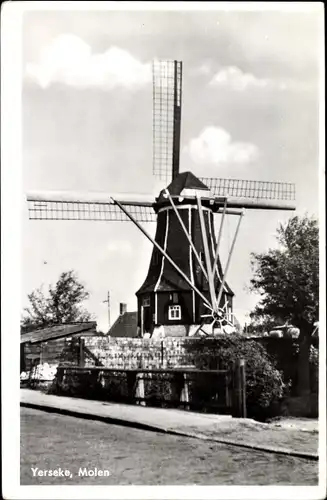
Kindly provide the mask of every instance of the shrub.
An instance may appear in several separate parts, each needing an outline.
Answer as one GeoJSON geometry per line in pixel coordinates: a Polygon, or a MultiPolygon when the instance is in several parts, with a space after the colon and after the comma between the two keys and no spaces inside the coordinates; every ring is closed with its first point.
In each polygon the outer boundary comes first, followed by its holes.
{"type": "Polygon", "coordinates": [[[318,348],[311,344],[310,349],[309,361],[310,371],[310,385],[311,393],[314,394],[318,394],[319,372],[319,352],[318,348]]]}
{"type": "Polygon", "coordinates": [[[173,395],[172,386],[173,376],[165,374],[148,374],[145,380],[144,389],[146,401],[153,406],[166,407],[172,404],[173,395]]]}
{"type": "MultiPolygon", "coordinates": [[[[277,369],[282,373],[283,379],[290,389],[289,394],[291,396],[296,396],[296,392],[298,379],[298,364],[299,346],[298,339],[284,338],[276,338],[268,337],[256,339],[256,342],[264,346],[277,369]]],[[[310,348],[309,364],[310,368],[310,385],[311,393],[318,393],[318,356],[319,352],[318,345],[313,344],[310,348]]]]}
{"type": "MultiPolygon", "coordinates": [[[[285,386],[281,373],[277,369],[263,346],[254,341],[247,340],[235,335],[226,337],[224,336],[197,339],[186,345],[186,349],[192,353],[197,368],[204,369],[215,369],[219,363],[220,366],[230,367],[237,359],[245,358],[246,366],[246,387],[247,409],[248,417],[264,420],[269,417],[274,413],[274,405],[283,397],[285,386]]],[[[208,385],[203,379],[203,394],[208,393],[208,385]]]]}
{"type": "Polygon", "coordinates": [[[119,402],[124,402],[128,400],[128,394],[126,374],[120,372],[108,374],[93,372],[71,372],[67,371],[63,380],[59,384],[57,378],[50,391],[59,395],[63,395],[88,399],[105,400],[109,400],[119,402]]]}

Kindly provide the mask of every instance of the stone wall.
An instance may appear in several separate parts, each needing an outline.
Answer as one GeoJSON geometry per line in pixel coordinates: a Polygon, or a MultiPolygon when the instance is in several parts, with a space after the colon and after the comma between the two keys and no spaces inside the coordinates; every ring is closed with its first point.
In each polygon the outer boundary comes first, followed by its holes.
{"type": "MultiPolygon", "coordinates": [[[[85,349],[84,356],[85,366],[101,365],[110,368],[114,367],[121,368],[156,368],[194,365],[194,360],[185,348],[186,343],[190,343],[195,340],[191,337],[166,338],[162,340],[123,338],[112,338],[111,337],[83,337],[85,349]]],[[[292,379],[294,387],[296,385],[298,341],[295,339],[261,337],[263,338],[250,339],[261,343],[276,363],[278,369],[282,371],[286,382],[292,379]]],[[[59,339],[40,344],[25,345],[25,356],[32,354],[39,357],[38,364],[47,363],[51,365],[61,362],[79,364],[79,350],[76,339],[75,346],[71,346],[71,341],[66,339],[59,339]]],[[[26,359],[25,371],[29,370],[33,364],[31,359],[26,359]]]]}
{"type": "Polygon", "coordinates": [[[87,350],[91,351],[101,365],[110,368],[114,367],[121,368],[156,368],[191,365],[193,361],[185,351],[184,344],[192,339],[178,338],[167,338],[163,340],[116,338],[105,338],[95,337],[93,338],[85,338],[85,366],[95,366],[96,360],[87,355],[87,350]]]}

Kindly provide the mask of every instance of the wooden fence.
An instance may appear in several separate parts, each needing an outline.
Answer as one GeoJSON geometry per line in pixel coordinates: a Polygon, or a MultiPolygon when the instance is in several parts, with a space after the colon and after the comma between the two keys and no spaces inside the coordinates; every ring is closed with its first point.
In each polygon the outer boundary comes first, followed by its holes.
{"type": "MultiPolygon", "coordinates": [[[[231,368],[222,370],[202,370],[190,368],[160,368],[156,369],[136,368],[107,368],[99,366],[95,367],[71,366],[59,366],[57,370],[56,382],[59,392],[64,385],[68,391],[73,385],[73,380],[78,381],[82,387],[85,394],[90,396],[94,387],[102,387],[102,398],[105,394],[106,399],[110,400],[112,396],[109,390],[104,389],[106,379],[124,380],[126,391],[124,402],[143,405],[153,405],[153,399],[146,394],[147,383],[165,382],[169,384],[171,397],[166,400],[161,394],[159,398],[161,405],[168,406],[182,407],[187,410],[194,409],[204,409],[215,412],[231,414],[236,417],[246,417],[246,388],[245,365],[244,360],[238,360],[231,368]],[[202,391],[206,392],[210,388],[209,394],[213,396],[208,400],[203,399],[202,391]]],[[[118,385],[123,385],[120,381],[118,385]]]]}

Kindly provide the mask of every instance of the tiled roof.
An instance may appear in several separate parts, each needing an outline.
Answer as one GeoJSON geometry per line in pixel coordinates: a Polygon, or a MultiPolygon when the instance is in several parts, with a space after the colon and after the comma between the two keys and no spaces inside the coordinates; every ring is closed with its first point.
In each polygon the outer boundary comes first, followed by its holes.
{"type": "Polygon", "coordinates": [[[108,335],[112,337],[137,337],[137,312],[125,312],[117,318],[117,319],[110,329],[108,335]]]}
{"type": "Polygon", "coordinates": [[[82,322],[80,323],[71,323],[55,325],[50,327],[42,328],[33,330],[26,333],[21,332],[21,343],[33,343],[44,342],[50,340],[68,337],[82,333],[85,335],[100,335],[96,331],[97,322],[82,322]]]}

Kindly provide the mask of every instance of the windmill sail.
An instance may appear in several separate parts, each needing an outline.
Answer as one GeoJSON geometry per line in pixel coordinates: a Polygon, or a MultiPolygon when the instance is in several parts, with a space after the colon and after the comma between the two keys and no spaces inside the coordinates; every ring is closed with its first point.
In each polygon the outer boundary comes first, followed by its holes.
{"type": "Polygon", "coordinates": [[[249,198],[261,200],[295,201],[295,186],[293,183],[279,182],[271,182],[248,180],[216,178],[206,178],[200,177],[200,179],[210,190],[214,196],[227,196],[233,198],[249,198]]]}
{"type": "Polygon", "coordinates": [[[74,220],[97,221],[115,221],[120,222],[129,221],[128,217],[123,213],[113,200],[113,196],[121,201],[122,205],[130,211],[139,222],[154,222],[156,219],[156,214],[152,206],[154,200],[152,196],[127,194],[121,195],[114,194],[109,195],[102,193],[83,195],[77,193],[61,192],[53,192],[39,193],[35,192],[27,195],[29,218],[33,220],[74,220]]]}
{"type": "Polygon", "coordinates": [[[181,116],[182,90],[182,62],[176,61],[154,61],[153,66],[153,174],[158,178],[165,181],[168,185],[172,179],[176,178],[179,172],[180,152],[181,116]]]}
{"type": "MultiPolygon", "coordinates": [[[[156,213],[153,207],[155,201],[153,196],[127,193],[123,194],[113,194],[95,193],[83,194],[64,192],[49,192],[41,193],[35,192],[27,195],[29,218],[36,220],[78,220],[101,221],[129,221],[129,219],[113,201],[118,200],[133,216],[139,222],[156,222],[156,213]]],[[[199,178],[209,189],[210,197],[221,197],[220,207],[224,207],[225,197],[229,198],[227,202],[229,208],[265,209],[270,210],[294,210],[295,190],[294,184],[288,183],[267,182],[231,179],[207,178],[199,178]]],[[[191,174],[186,172],[179,175],[177,179],[183,179],[191,174]]]]}

